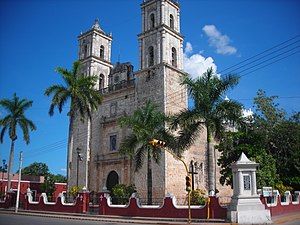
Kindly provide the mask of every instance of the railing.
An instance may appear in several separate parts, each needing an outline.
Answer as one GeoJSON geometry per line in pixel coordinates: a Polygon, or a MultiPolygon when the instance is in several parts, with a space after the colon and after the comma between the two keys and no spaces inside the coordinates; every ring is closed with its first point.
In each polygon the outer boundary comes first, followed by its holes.
{"type": "MultiPolygon", "coordinates": [[[[138,201],[141,206],[152,205],[162,205],[164,201],[164,198],[153,198],[150,205],[147,198],[138,198],[138,201]]],[[[116,198],[112,197],[111,200],[112,205],[128,205],[129,203],[129,199],[127,198],[116,198]]],[[[187,206],[188,204],[188,199],[186,198],[176,198],[176,205],[181,206],[187,206]]],[[[223,202],[223,205],[227,205],[227,202],[223,202]]],[[[205,205],[205,204],[206,203],[202,204],[205,205]]],[[[90,201],[91,202],[91,198],[90,201]]],[[[91,205],[91,203],[89,204],[91,205]]]]}
{"type": "Polygon", "coordinates": [[[112,86],[110,86],[106,88],[100,89],[100,92],[103,94],[107,94],[115,92],[126,88],[133,87],[135,86],[135,80],[133,79],[134,80],[124,81],[123,81],[119,83],[112,86]]]}
{"type": "Polygon", "coordinates": [[[299,202],[299,195],[297,194],[292,194],[292,202],[300,203],[299,202]]]}
{"type": "Polygon", "coordinates": [[[99,194],[95,192],[91,192],[89,195],[89,213],[92,214],[98,214],[99,212],[99,194]]]}
{"type": "Polygon", "coordinates": [[[74,196],[70,194],[65,194],[64,192],[64,203],[75,203],[76,201],[76,197],[74,197],[74,196]]]}

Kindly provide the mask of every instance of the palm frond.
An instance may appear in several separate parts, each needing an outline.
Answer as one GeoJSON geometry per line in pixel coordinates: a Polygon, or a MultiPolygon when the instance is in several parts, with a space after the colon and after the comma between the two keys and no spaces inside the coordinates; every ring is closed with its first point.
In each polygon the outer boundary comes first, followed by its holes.
{"type": "Polygon", "coordinates": [[[70,109],[68,113],[69,117],[74,117],[78,113],[82,122],[87,117],[91,119],[93,111],[97,110],[101,103],[103,98],[99,91],[95,89],[98,80],[98,76],[86,76],[79,73],[80,69],[80,62],[76,60],[73,64],[71,71],[60,67],[56,68],[56,72],[60,74],[65,82],[65,86],[63,85],[53,85],[46,89],[44,94],[47,96],[53,95],[51,104],[49,110],[49,115],[52,116],[56,107],[58,108],[59,113],[61,113],[64,106],[69,100],[71,101],[70,105],[70,109]]]}
{"type": "Polygon", "coordinates": [[[0,137],[0,142],[3,143],[4,141],[4,135],[8,127],[7,126],[3,126],[1,130],[0,137]]]}
{"type": "Polygon", "coordinates": [[[122,127],[126,127],[131,129],[132,134],[124,139],[122,143],[126,144],[126,151],[121,150],[132,156],[134,152],[134,158],[136,165],[137,170],[141,168],[144,161],[145,156],[149,155],[153,158],[155,162],[159,162],[161,153],[161,150],[150,145],[149,141],[155,137],[158,138],[166,136],[167,132],[165,130],[165,123],[166,117],[163,113],[159,111],[157,105],[153,104],[151,101],[147,101],[144,105],[138,108],[134,111],[132,115],[124,116],[118,120],[118,124],[122,127]]]}
{"type": "Polygon", "coordinates": [[[204,123],[200,121],[192,123],[191,122],[190,126],[187,126],[179,131],[177,139],[177,145],[175,149],[176,154],[178,155],[182,155],[182,153],[192,145],[193,145],[199,136],[200,132],[204,127],[204,123]]]}
{"type": "Polygon", "coordinates": [[[36,127],[32,121],[27,118],[26,118],[24,114],[27,109],[32,106],[33,101],[29,101],[26,99],[21,99],[14,93],[12,99],[2,99],[0,102],[0,106],[4,108],[8,113],[8,115],[4,117],[4,118],[0,120],[0,125],[3,127],[1,131],[1,142],[3,142],[4,133],[8,130],[9,137],[10,137],[12,141],[16,140],[17,138],[17,126],[21,126],[20,127],[23,133],[25,143],[28,144],[29,142],[29,128],[32,131],[36,129],[36,127]]]}
{"type": "Polygon", "coordinates": [[[119,151],[121,154],[130,156],[130,158],[133,158],[135,153],[135,150],[139,144],[137,139],[135,135],[131,134],[132,135],[127,136],[122,142],[120,146],[119,151]]]}
{"type": "Polygon", "coordinates": [[[135,170],[137,171],[142,168],[143,163],[145,158],[145,155],[146,157],[148,153],[147,148],[145,145],[142,146],[136,149],[135,156],[134,154],[134,159],[136,167],[135,170]]]}

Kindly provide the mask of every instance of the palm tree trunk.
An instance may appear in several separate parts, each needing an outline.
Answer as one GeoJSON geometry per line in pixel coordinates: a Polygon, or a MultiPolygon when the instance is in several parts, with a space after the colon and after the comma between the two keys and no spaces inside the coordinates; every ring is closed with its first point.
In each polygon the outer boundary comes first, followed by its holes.
{"type": "Polygon", "coordinates": [[[74,117],[70,116],[69,130],[68,143],[67,161],[67,179],[67,192],[69,191],[70,185],[71,170],[73,154],[73,129],[74,117]]]}
{"type": "Polygon", "coordinates": [[[147,162],[148,160],[147,165],[147,203],[148,205],[152,205],[152,165],[151,158],[149,150],[148,149],[147,162]]]}
{"type": "Polygon", "coordinates": [[[14,140],[12,140],[10,154],[8,169],[8,182],[7,191],[10,191],[11,187],[12,170],[13,166],[14,150],[14,140]]]}
{"type": "Polygon", "coordinates": [[[213,190],[215,193],[215,170],[214,161],[215,163],[214,156],[214,152],[211,145],[211,137],[212,139],[211,133],[209,128],[207,128],[207,148],[208,166],[207,165],[208,171],[207,173],[208,177],[208,187],[209,195],[213,190]]]}

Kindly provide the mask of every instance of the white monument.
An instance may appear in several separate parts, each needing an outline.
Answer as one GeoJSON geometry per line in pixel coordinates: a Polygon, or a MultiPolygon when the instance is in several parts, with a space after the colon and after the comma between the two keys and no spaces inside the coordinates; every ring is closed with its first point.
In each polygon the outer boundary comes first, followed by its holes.
{"type": "Polygon", "coordinates": [[[272,223],[270,213],[270,211],[265,209],[265,206],[261,203],[258,193],[257,195],[256,178],[256,169],[258,165],[257,163],[249,160],[243,152],[237,162],[231,164],[230,168],[232,169],[233,177],[233,194],[231,202],[228,208],[227,215],[228,219],[233,223],[246,224],[261,224],[272,223]]]}

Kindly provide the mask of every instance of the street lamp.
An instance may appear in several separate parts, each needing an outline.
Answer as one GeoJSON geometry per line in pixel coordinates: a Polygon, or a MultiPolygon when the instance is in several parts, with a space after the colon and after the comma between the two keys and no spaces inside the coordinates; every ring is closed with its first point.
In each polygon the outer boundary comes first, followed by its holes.
{"type": "Polygon", "coordinates": [[[79,161],[83,161],[83,154],[79,152],[82,150],[79,148],[77,148],[77,175],[76,186],[78,187],[79,172],[79,161]]]}
{"type": "Polygon", "coordinates": [[[1,161],[3,162],[2,171],[2,185],[1,190],[2,188],[3,192],[5,191],[4,182],[4,176],[5,166],[6,160],[4,159],[1,161]]]}
{"type": "Polygon", "coordinates": [[[4,159],[1,161],[3,162],[2,171],[2,182],[4,178],[5,166],[6,160],[4,159]]]}

